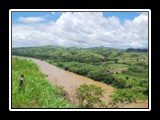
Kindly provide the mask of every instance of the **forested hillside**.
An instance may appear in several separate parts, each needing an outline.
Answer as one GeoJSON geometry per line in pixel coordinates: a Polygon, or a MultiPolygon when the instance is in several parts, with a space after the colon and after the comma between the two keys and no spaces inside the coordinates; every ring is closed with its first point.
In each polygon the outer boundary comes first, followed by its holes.
{"type": "Polygon", "coordinates": [[[17,48],[13,48],[12,51],[12,55],[31,57],[37,58],[48,62],[61,68],[84,76],[113,86],[113,87],[117,88],[118,92],[127,98],[127,94],[132,94],[129,99],[133,97],[133,100],[138,99],[147,99],[148,95],[148,51],[145,49],[118,49],[102,47],[92,48],[77,48],[73,47],[69,48],[50,46],[43,46],[41,47],[37,47],[17,48]]]}

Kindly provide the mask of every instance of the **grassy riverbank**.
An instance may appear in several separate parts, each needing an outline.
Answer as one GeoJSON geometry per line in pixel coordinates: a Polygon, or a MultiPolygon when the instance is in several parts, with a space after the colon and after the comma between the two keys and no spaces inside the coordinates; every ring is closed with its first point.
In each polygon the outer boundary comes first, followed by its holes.
{"type": "Polygon", "coordinates": [[[51,85],[45,78],[45,75],[44,75],[39,71],[38,66],[34,63],[28,60],[23,60],[15,58],[12,58],[12,108],[72,108],[76,106],[74,105],[65,99],[60,89],[55,86],[51,85]],[[20,74],[24,74],[25,80],[23,88],[21,92],[19,94],[18,86],[19,88],[19,75],[22,75],[20,74]]]}

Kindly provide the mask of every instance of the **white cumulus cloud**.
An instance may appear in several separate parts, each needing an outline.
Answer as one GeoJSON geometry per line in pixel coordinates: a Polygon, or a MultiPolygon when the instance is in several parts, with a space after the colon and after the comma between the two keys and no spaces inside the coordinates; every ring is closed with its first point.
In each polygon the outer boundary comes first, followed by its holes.
{"type": "Polygon", "coordinates": [[[18,20],[19,22],[28,23],[41,22],[46,20],[42,17],[20,17],[18,20]]]}
{"type": "MultiPolygon", "coordinates": [[[[112,16],[107,18],[103,16],[103,13],[99,12],[64,12],[56,21],[52,21],[48,23],[39,23],[41,20],[31,20],[35,21],[35,24],[25,24],[21,23],[17,24],[14,24],[12,28],[13,30],[12,37],[13,47],[41,45],[52,45],[70,47],[74,46],[79,47],[96,47],[101,46],[121,48],[127,48],[131,47],[138,48],[146,48],[148,45],[148,14],[144,13],[141,13],[136,17],[132,20],[128,20],[126,19],[124,23],[121,23],[119,18],[115,16],[112,16]]],[[[25,18],[22,20],[25,21],[24,19],[28,20],[25,18]]],[[[45,20],[41,18],[43,20],[42,21],[45,20]]]]}

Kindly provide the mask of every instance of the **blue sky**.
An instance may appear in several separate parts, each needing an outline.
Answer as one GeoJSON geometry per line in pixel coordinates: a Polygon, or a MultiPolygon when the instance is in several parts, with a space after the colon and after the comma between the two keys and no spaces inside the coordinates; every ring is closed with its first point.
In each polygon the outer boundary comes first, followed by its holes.
{"type": "Polygon", "coordinates": [[[128,20],[133,20],[135,17],[139,15],[139,12],[103,12],[103,15],[106,17],[115,16],[119,18],[122,23],[125,21],[123,20],[130,19],[128,20]]]}
{"type": "MultiPolygon", "coordinates": [[[[19,21],[17,21],[19,17],[44,17],[48,20],[46,21],[51,21],[51,20],[55,21],[59,18],[62,13],[63,12],[12,12],[12,21],[13,23],[17,23],[19,21]]],[[[124,22],[124,20],[128,19],[132,20],[133,19],[141,13],[138,12],[103,12],[104,17],[108,17],[115,16],[119,18],[122,23],[124,22]]]]}
{"type": "Polygon", "coordinates": [[[17,21],[19,17],[44,17],[48,20],[47,21],[51,20],[55,21],[59,18],[62,13],[61,12],[57,12],[53,14],[52,13],[54,12],[12,12],[12,21],[13,23],[17,23],[19,21],[17,21]]]}
{"type": "Polygon", "coordinates": [[[124,48],[148,48],[148,12],[12,12],[12,42],[13,47],[21,47],[36,46],[51,45],[69,47],[81,47],[85,48],[103,46],[107,47],[124,48]]]}

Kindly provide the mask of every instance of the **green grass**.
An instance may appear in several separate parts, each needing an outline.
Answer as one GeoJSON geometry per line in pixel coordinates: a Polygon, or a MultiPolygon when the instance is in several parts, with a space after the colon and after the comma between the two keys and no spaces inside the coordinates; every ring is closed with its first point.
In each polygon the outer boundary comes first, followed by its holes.
{"type": "Polygon", "coordinates": [[[108,64],[107,67],[116,67],[123,68],[126,67],[124,68],[128,67],[128,65],[122,64],[108,64]]]}
{"type": "Polygon", "coordinates": [[[12,58],[12,108],[72,108],[77,107],[67,100],[65,98],[60,91],[60,89],[55,86],[50,84],[45,78],[45,75],[40,72],[38,66],[34,63],[28,60],[24,60],[15,58],[12,58]],[[19,75],[22,75],[20,74],[24,74],[25,79],[23,89],[19,94],[18,86],[19,88],[19,75]]]}
{"type": "Polygon", "coordinates": [[[123,71],[127,71],[128,69],[128,65],[122,64],[109,64],[105,66],[107,67],[106,68],[112,73],[117,73],[115,72],[120,73],[123,71]]]}

